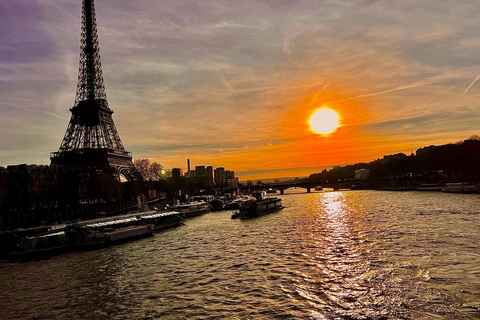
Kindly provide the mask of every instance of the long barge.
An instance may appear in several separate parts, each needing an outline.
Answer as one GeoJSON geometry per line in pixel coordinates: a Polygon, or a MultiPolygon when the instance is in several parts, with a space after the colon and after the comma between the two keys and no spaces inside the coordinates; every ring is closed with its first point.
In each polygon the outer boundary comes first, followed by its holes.
{"type": "Polygon", "coordinates": [[[134,225],[121,228],[106,228],[102,230],[95,230],[86,234],[78,245],[80,249],[87,249],[111,245],[131,240],[154,235],[154,224],[148,224],[146,225],[134,225]]]}
{"type": "Polygon", "coordinates": [[[77,250],[92,249],[101,246],[113,245],[122,242],[153,235],[156,230],[177,226],[182,224],[184,219],[184,214],[174,211],[163,212],[161,211],[147,211],[145,212],[137,212],[111,217],[100,218],[65,224],[57,227],[52,231],[47,227],[45,232],[43,233],[21,237],[16,247],[10,255],[12,259],[30,259],[59,254],[64,252],[77,250]]]}

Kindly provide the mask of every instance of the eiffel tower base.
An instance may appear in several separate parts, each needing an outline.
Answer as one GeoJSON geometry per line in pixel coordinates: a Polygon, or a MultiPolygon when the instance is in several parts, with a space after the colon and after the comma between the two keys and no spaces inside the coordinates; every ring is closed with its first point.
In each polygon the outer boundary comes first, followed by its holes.
{"type": "Polygon", "coordinates": [[[52,153],[51,158],[51,165],[57,168],[59,199],[63,204],[72,204],[98,202],[108,202],[120,200],[122,196],[121,176],[130,181],[139,181],[138,177],[139,173],[135,168],[133,164],[132,159],[128,152],[115,150],[103,149],[75,149],[77,150],[59,153],[52,153]]]}
{"type": "Polygon", "coordinates": [[[102,148],[103,149],[77,149],[65,152],[55,152],[51,153],[51,164],[56,165],[71,170],[88,171],[97,170],[101,170],[105,172],[110,172],[120,183],[120,176],[123,176],[126,180],[133,181],[137,181],[141,177],[133,164],[131,154],[125,151],[102,148]]]}

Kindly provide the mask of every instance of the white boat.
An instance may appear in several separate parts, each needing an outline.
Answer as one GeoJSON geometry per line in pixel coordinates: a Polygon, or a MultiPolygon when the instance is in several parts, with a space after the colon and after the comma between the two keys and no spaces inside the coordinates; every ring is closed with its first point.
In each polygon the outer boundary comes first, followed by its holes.
{"type": "Polygon", "coordinates": [[[209,212],[209,206],[207,202],[203,201],[194,201],[196,202],[192,202],[171,206],[169,209],[176,211],[182,214],[187,218],[197,216],[209,212]]]}
{"type": "Polygon", "coordinates": [[[182,224],[184,219],[183,214],[175,211],[168,211],[166,212],[160,211],[156,212],[148,212],[136,217],[143,221],[142,222],[143,225],[148,224],[152,224],[155,226],[155,230],[163,229],[177,226],[182,224]]]}
{"type": "Polygon", "coordinates": [[[194,196],[190,198],[192,202],[199,201],[203,201],[209,203],[209,202],[214,200],[215,198],[215,196],[211,195],[203,195],[199,196],[194,196]]]}
{"type": "Polygon", "coordinates": [[[479,192],[478,186],[474,184],[470,183],[447,183],[443,189],[442,190],[443,192],[448,193],[475,193],[479,192]]]}
{"type": "Polygon", "coordinates": [[[149,224],[145,225],[136,226],[134,225],[121,228],[106,228],[100,231],[93,230],[89,233],[86,233],[80,245],[83,248],[93,247],[113,244],[119,242],[136,239],[142,237],[153,236],[155,228],[153,224],[149,224]]]}
{"type": "Polygon", "coordinates": [[[134,212],[122,215],[94,219],[81,221],[75,223],[75,227],[100,229],[110,227],[117,228],[135,225],[155,224],[155,229],[162,229],[164,228],[182,224],[183,220],[183,215],[176,211],[149,210],[151,211],[139,212],[134,212]]]}

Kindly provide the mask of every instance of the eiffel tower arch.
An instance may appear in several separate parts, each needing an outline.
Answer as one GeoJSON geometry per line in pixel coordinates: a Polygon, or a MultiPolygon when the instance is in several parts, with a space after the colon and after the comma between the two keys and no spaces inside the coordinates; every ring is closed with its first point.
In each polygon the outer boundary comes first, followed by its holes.
{"type": "Polygon", "coordinates": [[[80,53],[79,70],[74,106],[70,110],[72,114],[65,134],[58,151],[51,153],[51,165],[57,165],[68,170],[85,171],[101,171],[120,181],[120,176],[124,176],[128,181],[139,181],[143,180],[142,176],[135,168],[132,161],[132,154],[125,150],[114,123],[112,115],[114,111],[108,106],[101,65],[94,0],[83,0],[82,7],[81,49],[80,53]]]}

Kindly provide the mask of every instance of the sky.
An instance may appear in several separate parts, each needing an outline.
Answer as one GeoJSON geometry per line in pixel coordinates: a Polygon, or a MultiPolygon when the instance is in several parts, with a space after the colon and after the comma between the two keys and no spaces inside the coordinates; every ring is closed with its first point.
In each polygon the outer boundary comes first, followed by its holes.
{"type": "MultiPolygon", "coordinates": [[[[385,155],[401,152],[409,154],[424,146],[456,142],[480,133],[480,31],[480,6],[477,0],[409,0],[387,1],[365,0],[165,0],[97,0],[95,4],[102,65],[107,96],[116,126],[126,150],[131,151],[134,159],[147,158],[169,168],[178,167],[186,170],[188,158],[192,165],[209,165],[234,170],[241,180],[305,176],[333,166],[372,161],[385,155]],[[318,135],[311,131],[308,122],[312,113],[322,106],[338,112],[341,126],[331,135],[318,135]]],[[[81,0],[1,0],[0,6],[0,167],[15,164],[50,164],[50,152],[57,151],[66,131],[75,97],[79,55],[81,19],[81,0]]]]}

